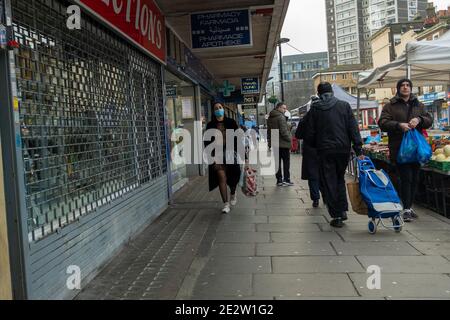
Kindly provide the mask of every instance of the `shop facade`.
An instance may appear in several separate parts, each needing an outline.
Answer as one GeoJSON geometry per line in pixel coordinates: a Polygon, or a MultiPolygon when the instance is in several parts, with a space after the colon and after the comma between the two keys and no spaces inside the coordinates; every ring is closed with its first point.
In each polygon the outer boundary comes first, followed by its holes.
{"type": "Polygon", "coordinates": [[[200,148],[194,148],[194,143],[199,143],[202,139],[195,141],[193,137],[202,137],[205,130],[207,122],[211,120],[212,106],[216,94],[214,90],[213,77],[191,51],[168,24],[166,31],[167,43],[167,64],[165,69],[166,103],[166,110],[168,117],[168,134],[170,138],[169,150],[170,156],[170,194],[174,194],[187,183],[189,178],[205,174],[205,166],[195,163],[194,158],[202,159],[201,154],[197,155],[191,154],[191,164],[185,164],[185,149],[187,145],[181,136],[183,130],[187,130],[192,138],[191,150],[201,152],[200,148]],[[201,127],[195,124],[201,123],[201,127]]]}
{"type": "Polygon", "coordinates": [[[33,299],[56,299],[72,297],[78,292],[67,285],[68,277],[78,269],[81,285],[90,280],[102,265],[118,251],[126,241],[145,227],[168,207],[168,158],[164,85],[165,35],[165,21],[161,12],[152,0],[133,3],[131,19],[126,19],[126,10],[119,11],[104,2],[78,1],[82,8],[81,30],[68,30],[67,25],[67,7],[72,3],[63,0],[47,1],[5,0],[4,22],[8,27],[14,50],[0,50],[1,106],[0,115],[7,217],[11,251],[11,263],[14,297],[33,299]],[[141,37],[132,32],[134,23],[127,25],[128,20],[139,21],[141,37]],[[155,19],[156,31],[147,22],[150,15],[155,19]],[[139,10],[140,17],[133,13],[139,10]]]}

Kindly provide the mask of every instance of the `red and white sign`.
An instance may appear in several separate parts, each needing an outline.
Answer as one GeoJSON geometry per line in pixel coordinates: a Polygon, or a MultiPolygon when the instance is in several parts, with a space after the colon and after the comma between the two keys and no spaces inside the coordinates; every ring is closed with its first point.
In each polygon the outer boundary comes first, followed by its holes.
{"type": "Polygon", "coordinates": [[[153,0],[77,0],[76,2],[82,7],[118,31],[127,38],[163,63],[165,63],[166,54],[165,47],[165,20],[161,11],[153,0]]]}

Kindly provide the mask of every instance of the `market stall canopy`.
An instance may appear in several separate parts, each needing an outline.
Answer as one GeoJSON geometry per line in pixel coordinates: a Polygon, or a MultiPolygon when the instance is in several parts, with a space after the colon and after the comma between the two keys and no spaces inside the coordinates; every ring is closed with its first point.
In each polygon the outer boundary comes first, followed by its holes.
{"type": "MultiPolygon", "coordinates": [[[[337,99],[345,101],[349,103],[352,108],[352,109],[356,110],[357,108],[357,97],[354,96],[346,92],[343,88],[338,85],[334,84],[332,84],[332,89],[333,87],[334,94],[337,99]]],[[[369,109],[376,108],[378,107],[378,103],[377,101],[373,101],[361,98],[360,101],[360,109],[369,109]]]]}
{"type": "MultiPolygon", "coordinates": [[[[357,110],[357,97],[354,96],[346,92],[343,88],[336,84],[332,84],[334,94],[337,99],[345,101],[349,103],[353,110],[357,110]]],[[[378,102],[360,98],[360,108],[361,110],[365,109],[369,109],[378,108],[378,102]]],[[[291,110],[292,114],[299,115],[305,114],[309,110],[311,103],[311,99],[309,102],[302,106],[298,108],[291,110]]]]}
{"type": "Polygon", "coordinates": [[[358,88],[394,88],[398,80],[407,76],[407,69],[409,64],[411,69],[411,78],[415,86],[421,86],[441,84],[450,84],[450,32],[446,32],[439,40],[427,41],[411,42],[407,44],[405,53],[396,60],[390,63],[374,69],[359,73],[358,88]]]}

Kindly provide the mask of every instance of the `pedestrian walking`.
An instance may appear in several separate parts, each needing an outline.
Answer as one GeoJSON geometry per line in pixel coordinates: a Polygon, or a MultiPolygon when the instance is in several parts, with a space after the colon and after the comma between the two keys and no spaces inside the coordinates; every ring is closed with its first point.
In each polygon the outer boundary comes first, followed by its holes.
{"type": "Polygon", "coordinates": [[[321,82],[318,86],[318,93],[319,99],[312,102],[308,121],[306,122],[305,137],[305,143],[317,150],[319,167],[319,171],[320,189],[329,213],[333,219],[330,223],[331,226],[339,228],[343,226],[343,221],[347,220],[348,203],[347,199],[345,179],[345,172],[349,161],[352,144],[356,155],[362,159],[362,142],[357,123],[350,105],[346,102],[337,99],[334,95],[331,84],[327,82],[321,82]]]}
{"type": "Polygon", "coordinates": [[[293,184],[290,179],[290,158],[291,138],[291,134],[288,128],[287,120],[285,114],[287,110],[287,106],[282,101],[276,105],[275,109],[270,112],[269,118],[267,122],[269,130],[268,132],[269,146],[273,148],[276,144],[272,140],[271,134],[272,130],[278,130],[279,134],[279,139],[277,142],[279,148],[279,152],[275,154],[275,158],[278,164],[278,170],[276,174],[277,186],[292,186],[293,184]]]}
{"type": "MultiPolygon", "coordinates": [[[[320,196],[320,187],[319,164],[317,150],[304,141],[303,140],[302,157],[302,165],[301,180],[307,180],[310,191],[310,197],[313,202],[313,207],[316,208],[319,206],[320,196]]],[[[295,135],[297,139],[302,140],[306,137],[306,124],[310,119],[311,113],[307,112],[305,116],[301,119],[296,130],[295,135]]]]}
{"type": "Polygon", "coordinates": [[[402,213],[405,222],[409,222],[419,217],[412,208],[412,204],[414,200],[420,167],[420,163],[400,164],[396,163],[397,157],[403,138],[404,132],[416,129],[421,132],[425,129],[430,128],[433,122],[431,115],[427,112],[425,107],[412,92],[413,85],[411,80],[407,79],[400,79],[397,84],[397,94],[384,106],[378,122],[380,129],[388,133],[390,157],[391,162],[395,165],[400,181],[400,196],[404,209],[402,213]]]}
{"type": "MultiPolygon", "coordinates": [[[[235,120],[225,117],[224,109],[221,103],[215,103],[213,119],[207,125],[207,130],[212,129],[216,129],[220,131],[222,135],[222,145],[216,148],[223,147],[223,159],[222,163],[215,163],[209,166],[209,192],[219,187],[221,196],[224,206],[221,213],[230,213],[231,207],[237,204],[236,190],[241,176],[241,167],[237,160],[237,138],[234,139],[234,148],[227,148],[227,144],[231,144],[232,141],[226,141],[226,130],[236,130],[239,128],[235,120]],[[230,164],[227,163],[227,150],[233,153],[234,163],[230,164]],[[230,198],[228,195],[228,186],[230,189],[230,198]]],[[[214,137],[211,141],[206,141],[204,146],[206,146],[215,141],[214,137]]]]}

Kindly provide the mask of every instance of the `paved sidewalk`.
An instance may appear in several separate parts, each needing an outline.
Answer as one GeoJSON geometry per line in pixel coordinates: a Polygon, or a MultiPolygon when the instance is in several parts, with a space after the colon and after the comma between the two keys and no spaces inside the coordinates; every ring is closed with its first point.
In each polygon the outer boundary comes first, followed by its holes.
{"type": "Polygon", "coordinates": [[[134,240],[129,243],[79,295],[77,299],[411,299],[450,299],[450,220],[423,208],[415,208],[420,217],[417,221],[407,224],[400,234],[380,227],[376,235],[370,235],[367,230],[368,218],[351,213],[344,229],[334,229],[329,226],[330,219],[323,205],[317,209],[312,208],[306,181],[300,181],[300,156],[294,155],[291,160],[293,179],[296,185],[292,187],[275,187],[276,181],[273,176],[259,177],[259,196],[249,199],[239,192],[237,206],[227,215],[221,215],[218,190],[208,194],[206,177],[195,179],[178,194],[175,201],[163,215],[134,240]],[[381,266],[381,289],[369,290],[366,285],[369,275],[366,271],[371,264],[381,266]]]}

